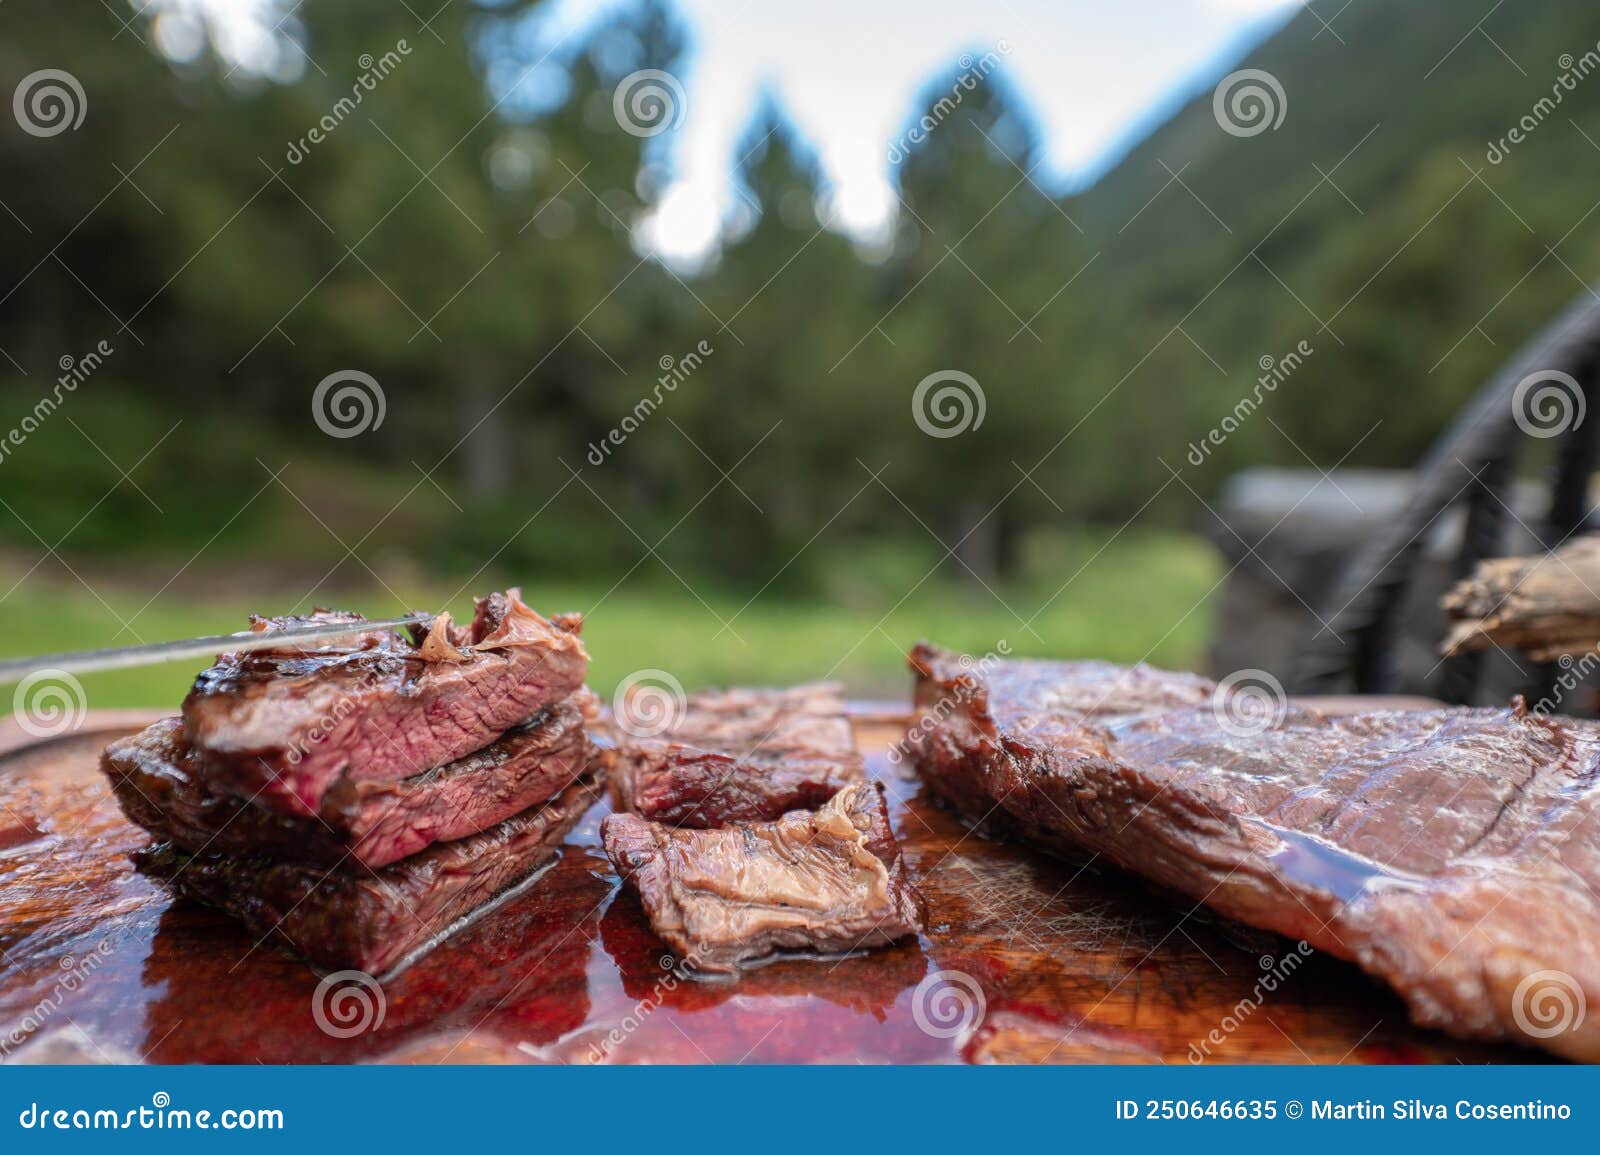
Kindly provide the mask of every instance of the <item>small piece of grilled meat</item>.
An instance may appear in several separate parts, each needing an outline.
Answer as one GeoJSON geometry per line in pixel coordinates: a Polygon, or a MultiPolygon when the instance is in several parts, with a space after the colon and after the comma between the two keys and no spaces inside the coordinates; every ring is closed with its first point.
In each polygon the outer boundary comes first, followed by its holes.
{"type": "Polygon", "coordinates": [[[620,875],[637,890],[655,933],[669,944],[689,971],[733,973],[743,964],[790,952],[843,953],[893,942],[922,930],[921,901],[908,880],[900,849],[891,831],[880,785],[862,782],[846,786],[817,811],[794,811],[773,822],[710,830],[673,828],[628,814],[612,814],[601,824],[605,848],[620,875]]]}
{"type": "Polygon", "coordinates": [[[628,702],[621,703],[613,723],[618,759],[611,779],[615,808],[676,827],[713,828],[736,822],[774,821],[790,810],[819,808],[845,786],[867,778],[840,686],[828,682],[783,689],[734,689],[690,694],[683,713],[663,735],[640,738],[628,733],[628,702]]]}

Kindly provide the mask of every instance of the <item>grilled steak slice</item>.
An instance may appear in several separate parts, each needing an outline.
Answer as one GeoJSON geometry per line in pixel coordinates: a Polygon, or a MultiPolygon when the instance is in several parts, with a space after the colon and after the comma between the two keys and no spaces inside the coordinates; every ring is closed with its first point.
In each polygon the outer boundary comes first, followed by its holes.
{"type": "Polygon", "coordinates": [[[254,856],[232,857],[213,852],[191,855],[168,843],[156,846],[140,855],[139,867],[185,896],[222,909],[242,920],[253,937],[276,941],[313,963],[331,969],[353,968],[381,976],[553,860],[566,836],[604,789],[598,775],[581,777],[554,798],[468,838],[439,844],[376,872],[354,864],[330,869],[254,856]]]}
{"type": "Polygon", "coordinates": [[[863,781],[844,788],[817,812],[793,811],[775,822],[708,830],[675,829],[628,814],[609,815],[602,824],[604,847],[619,873],[638,890],[652,927],[693,971],[734,972],[743,963],[787,951],[846,952],[889,943],[922,930],[921,902],[908,880],[901,855],[890,828],[880,786],[863,781]]]}
{"type": "MultiPolygon", "coordinates": [[[[423,639],[405,639],[391,632],[361,632],[359,615],[318,612],[312,620],[351,623],[351,636],[322,643],[287,643],[283,649],[226,654],[200,675],[183,705],[185,738],[204,753],[214,786],[281,812],[310,818],[322,811],[328,789],[338,780],[389,782],[452,762],[494,741],[505,730],[569,696],[583,683],[588,661],[574,616],[547,620],[522,603],[517,590],[481,599],[471,628],[459,629],[442,616],[423,639]]],[[[256,619],[252,628],[263,632],[307,619],[256,619]]]]}
{"type": "Polygon", "coordinates": [[[385,866],[434,844],[472,835],[556,795],[586,771],[593,752],[584,732],[585,708],[593,710],[593,695],[582,691],[480,750],[446,766],[392,782],[356,781],[341,775],[325,794],[319,814],[314,819],[285,815],[208,786],[206,758],[183,741],[181,718],[165,719],[108,747],[101,762],[125,815],[156,837],[191,852],[258,853],[311,865],[385,866]]]}
{"type": "MultiPolygon", "coordinates": [[[[948,719],[962,717],[991,719],[997,728],[1028,731],[1043,745],[1074,730],[1082,718],[1105,719],[1207,704],[1217,688],[1212,681],[1190,674],[1169,672],[1142,665],[1129,668],[1099,661],[1062,662],[1026,659],[976,659],[920,642],[912,651],[908,660],[915,678],[914,699],[917,716],[907,736],[907,748],[914,757],[930,730],[948,719]]],[[[917,770],[939,796],[970,822],[997,836],[1018,835],[1017,821],[969,774],[920,758],[917,770]]]]}
{"type": "MultiPolygon", "coordinates": [[[[1281,933],[1355,962],[1399,991],[1417,1022],[1463,1036],[1535,1043],[1572,1058],[1600,1060],[1600,1018],[1562,1011],[1600,1004],[1600,726],[1511,710],[1446,709],[1330,718],[1302,707],[1242,724],[1226,710],[1188,710],[1095,722],[1075,711],[1076,695],[1055,696],[1041,670],[1021,680],[1000,669],[941,718],[912,728],[912,749],[927,783],[974,820],[1003,814],[1007,830],[1044,849],[1067,854],[1094,853],[1249,924],[1281,933]]],[[[918,662],[920,702],[947,700],[960,689],[942,655],[918,662]]],[[[1083,670],[1062,663],[1062,684],[1081,685],[1083,670]]]]}
{"type": "Polygon", "coordinates": [[[616,729],[618,752],[612,787],[615,808],[671,825],[698,828],[774,820],[790,810],[819,808],[847,784],[865,781],[865,771],[839,685],[818,683],[786,689],[738,689],[689,695],[682,717],[661,738],[636,738],[627,734],[626,702],[619,706],[616,729]]]}

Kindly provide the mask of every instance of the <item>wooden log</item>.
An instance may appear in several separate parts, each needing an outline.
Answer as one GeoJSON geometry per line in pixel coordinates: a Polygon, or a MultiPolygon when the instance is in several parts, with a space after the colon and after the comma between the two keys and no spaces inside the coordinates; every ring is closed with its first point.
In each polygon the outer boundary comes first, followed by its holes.
{"type": "Polygon", "coordinates": [[[1600,535],[1579,538],[1551,554],[1495,559],[1480,563],[1471,576],[1459,582],[1441,598],[1441,608],[1452,625],[1441,647],[1443,654],[1454,655],[1497,646],[1522,650],[1536,661],[1547,662],[1565,655],[1577,655],[1600,649],[1600,539],[1600,535]]]}

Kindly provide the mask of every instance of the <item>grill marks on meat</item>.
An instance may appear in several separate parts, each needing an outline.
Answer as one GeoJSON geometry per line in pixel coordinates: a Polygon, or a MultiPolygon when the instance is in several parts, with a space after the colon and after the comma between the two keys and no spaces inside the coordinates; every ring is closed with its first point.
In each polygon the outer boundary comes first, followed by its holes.
{"type": "Polygon", "coordinates": [[[349,628],[345,636],[311,642],[276,637],[268,649],[223,654],[196,682],[178,717],[108,746],[102,764],[124,813],[162,841],[138,855],[141,868],[180,894],[228,911],[262,941],[272,938],[320,966],[387,973],[491,906],[545,866],[602,791],[608,759],[585,734],[599,704],[582,683],[588,665],[577,616],[543,619],[512,590],[479,600],[471,625],[460,627],[445,613],[405,635],[371,628],[359,615],[320,611],[307,618],[251,619],[254,631],[267,634],[309,621],[349,628]]]}
{"type": "Polygon", "coordinates": [[[817,683],[785,689],[739,689],[691,694],[682,716],[662,738],[634,738],[619,729],[616,767],[612,779],[616,809],[675,826],[710,829],[736,822],[771,822],[791,810],[819,808],[847,785],[864,781],[866,776],[840,685],[817,683]]]}
{"type": "Polygon", "coordinates": [[[392,782],[453,761],[494,741],[502,732],[574,693],[582,684],[589,659],[578,636],[581,621],[573,615],[547,620],[523,603],[516,589],[480,600],[471,626],[464,629],[442,620],[421,637],[406,639],[389,632],[360,631],[360,615],[320,612],[307,619],[253,619],[257,633],[307,621],[351,623],[349,637],[225,655],[198,677],[183,706],[184,738],[205,754],[217,787],[280,812],[310,818],[321,813],[330,787],[338,780],[392,782]]]}
{"type": "Polygon", "coordinates": [[[609,815],[601,826],[604,845],[619,873],[638,891],[653,928],[693,971],[735,972],[741,964],[792,951],[839,953],[890,943],[922,930],[920,903],[907,878],[902,856],[891,832],[880,786],[862,782],[846,786],[816,812],[794,811],[774,822],[707,830],[675,829],[628,814],[609,815]]]}
{"type": "Polygon", "coordinates": [[[584,733],[585,713],[595,711],[593,695],[582,691],[480,750],[446,766],[392,782],[359,781],[342,774],[328,790],[314,819],[285,815],[210,787],[205,757],[183,741],[181,718],[166,719],[107,748],[102,762],[123,812],[155,836],[187,850],[240,854],[262,853],[326,867],[349,861],[377,869],[435,844],[472,835],[556,795],[585,772],[594,750],[584,733]]]}
{"type": "Polygon", "coordinates": [[[140,868],[188,897],[222,909],[241,920],[257,939],[273,938],[313,963],[332,969],[354,968],[380,976],[449,931],[553,860],[566,836],[603,791],[598,777],[586,774],[544,805],[528,809],[474,836],[440,844],[375,872],[351,863],[331,869],[257,856],[233,857],[213,852],[189,855],[171,844],[159,845],[141,855],[140,868]]]}
{"type": "MultiPolygon", "coordinates": [[[[1026,678],[1003,668],[989,673],[981,694],[958,693],[964,668],[931,647],[913,656],[926,723],[912,728],[910,740],[923,779],[967,817],[1061,854],[1095,853],[1246,923],[1278,932],[1355,962],[1400,992],[1417,1022],[1463,1036],[1535,1043],[1572,1058],[1600,1060],[1600,1021],[1591,1016],[1548,1038],[1531,1037],[1540,1000],[1563,988],[1566,999],[1600,1006],[1600,726],[1510,710],[1450,710],[1329,717],[1298,707],[1262,734],[1229,733],[1209,709],[1149,714],[1150,694],[1114,701],[1094,720],[1075,710],[1076,692],[1051,690],[1048,667],[1036,662],[1026,678]],[[934,718],[929,703],[947,700],[959,705],[934,718]]],[[[1075,663],[1056,664],[1061,687],[1081,686],[1086,672],[1075,663]]]]}

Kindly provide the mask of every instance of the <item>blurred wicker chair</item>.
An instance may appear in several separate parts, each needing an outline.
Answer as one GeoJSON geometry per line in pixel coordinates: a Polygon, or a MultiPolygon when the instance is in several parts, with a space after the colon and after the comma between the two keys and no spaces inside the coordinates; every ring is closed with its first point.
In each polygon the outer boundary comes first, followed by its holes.
{"type": "MultiPolygon", "coordinates": [[[[1548,550],[1590,526],[1588,487],[1600,441],[1600,413],[1595,412],[1600,373],[1600,297],[1590,290],[1509,360],[1430,449],[1416,469],[1415,491],[1405,509],[1350,560],[1321,616],[1326,625],[1306,641],[1289,684],[1291,692],[1303,694],[1394,692],[1398,610],[1420,559],[1425,536],[1441,515],[1459,503],[1466,504],[1465,530],[1455,564],[1457,578],[1466,576],[1478,562],[1500,554],[1506,535],[1510,495],[1520,453],[1536,438],[1555,441],[1554,462],[1546,477],[1549,499],[1542,525],[1535,526],[1548,550]]],[[[1454,704],[1471,702],[1482,675],[1482,653],[1448,658],[1442,672],[1441,695],[1454,704]]],[[[1550,667],[1526,665],[1527,691],[1541,697],[1552,680],[1550,667]]]]}

